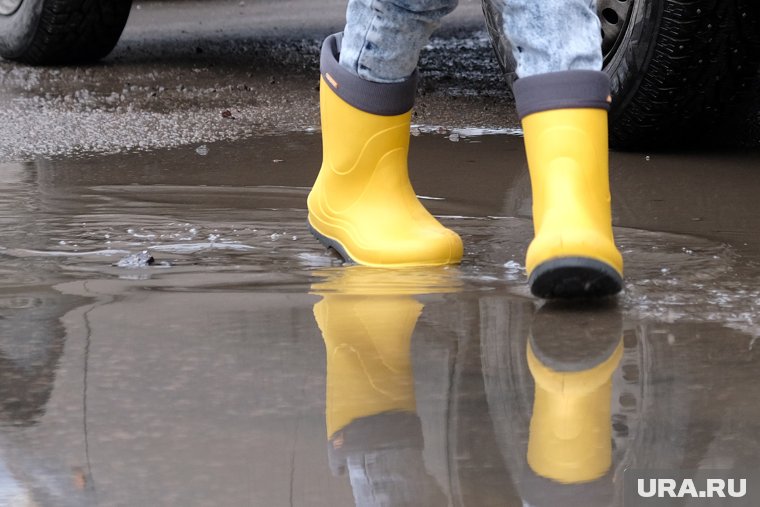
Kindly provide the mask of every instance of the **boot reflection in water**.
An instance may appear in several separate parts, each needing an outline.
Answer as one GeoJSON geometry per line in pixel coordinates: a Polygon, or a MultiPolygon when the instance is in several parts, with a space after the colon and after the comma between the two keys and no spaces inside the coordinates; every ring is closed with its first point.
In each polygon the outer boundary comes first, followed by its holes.
{"type": "Polygon", "coordinates": [[[586,499],[588,506],[609,505],[612,500],[612,483],[609,473],[612,463],[612,432],[611,409],[612,375],[619,366],[623,352],[622,317],[617,307],[584,304],[552,303],[544,306],[534,317],[527,349],[528,366],[535,382],[535,395],[527,454],[528,465],[535,475],[526,479],[526,498],[531,498],[531,506],[555,505],[569,494],[586,499]]]}
{"type": "Polygon", "coordinates": [[[328,278],[312,286],[312,292],[323,297],[314,307],[314,314],[325,343],[327,363],[326,416],[329,459],[334,475],[348,474],[357,506],[432,506],[447,505],[448,501],[439,486],[426,470],[422,456],[423,440],[421,425],[416,410],[413,373],[410,358],[411,337],[424,305],[414,298],[414,294],[449,291],[445,270],[424,271],[384,270],[353,266],[320,274],[328,278]]]}

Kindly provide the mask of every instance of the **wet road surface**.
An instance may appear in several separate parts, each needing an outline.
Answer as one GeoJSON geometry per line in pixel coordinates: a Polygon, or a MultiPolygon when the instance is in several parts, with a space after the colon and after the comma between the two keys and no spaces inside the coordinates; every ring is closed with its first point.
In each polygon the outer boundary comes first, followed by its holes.
{"type": "MultiPolygon", "coordinates": [[[[668,154],[612,153],[611,162],[615,231],[626,261],[626,290],[615,302],[596,305],[545,304],[530,297],[525,284],[524,253],[531,236],[530,190],[521,139],[506,121],[490,132],[476,101],[448,88],[423,104],[444,104],[451,94],[464,101],[455,114],[422,113],[412,139],[412,178],[426,205],[466,241],[462,266],[436,269],[384,270],[342,266],[307,234],[305,199],[320,162],[320,138],[311,121],[210,139],[201,137],[109,154],[50,136],[67,156],[39,157],[20,148],[0,165],[0,505],[75,506],[404,506],[622,506],[623,469],[756,469],[760,464],[758,395],[760,275],[759,152],[668,154]]],[[[220,104],[198,99],[199,107],[215,111],[220,104]]]]}
{"type": "MultiPolygon", "coordinates": [[[[122,37],[114,51],[99,64],[53,68],[36,68],[0,62],[0,160],[32,159],[41,156],[152,149],[245,138],[252,135],[314,128],[319,126],[318,100],[319,50],[323,38],[342,29],[345,19],[345,0],[322,0],[316,13],[309,0],[260,0],[245,2],[226,0],[181,1],[135,3],[122,37]]],[[[510,96],[485,32],[479,0],[462,0],[458,9],[445,22],[421,57],[422,76],[415,113],[420,122],[431,125],[497,127],[517,124],[510,96]],[[468,111],[464,122],[462,106],[468,111]]]]}
{"type": "Polygon", "coordinates": [[[37,505],[521,505],[521,499],[533,505],[620,505],[623,468],[729,468],[758,466],[757,351],[760,259],[754,198],[760,190],[757,153],[710,156],[612,154],[616,232],[627,262],[627,288],[617,303],[596,308],[544,305],[527,295],[522,259],[530,236],[529,191],[520,137],[504,134],[466,137],[453,142],[451,133],[419,133],[412,145],[415,185],[433,211],[464,237],[467,250],[462,267],[400,271],[341,267],[306,233],[304,201],[319,162],[319,134],[298,133],[211,144],[204,156],[191,147],[134,154],[2,164],[0,322],[0,491],[7,498],[30,499],[37,505]],[[555,389],[557,379],[582,386],[571,395],[555,389]],[[154,258],[150,266],[128,257],[146,250],[154,258]],[[464,184],[445,166],[469,174],[464,184]]]}

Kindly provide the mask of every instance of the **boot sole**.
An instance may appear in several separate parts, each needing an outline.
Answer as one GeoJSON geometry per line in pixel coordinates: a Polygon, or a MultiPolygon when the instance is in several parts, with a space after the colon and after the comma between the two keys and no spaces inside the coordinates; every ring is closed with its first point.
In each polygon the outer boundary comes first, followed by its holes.
{"type": "Polygon", "coordinates": [[[421,262],[399,263],[394,264],[390,263],[373,263],[358,261],[350,256],[345,247],[339,241],[328,236],[322,233],[307,220],[307,227],[310,233],[324,246],[329,249],[332,249],[343,259],[344,263],[362,265],[383,268],[400,268],[423,267],[446,266],[459,263],[459,256],[456,262],[451,262],[449,256],[449,260],[442,262],[421,262]]]}
{"type": "Polygon", "coordinates": [[[320,233],[307,221],[307,226],[310,233],[324,246],[337,252],[343,260],[347,263],[355,264],[355,262],[348,254],[342,245],[338,242],[320,233]]]}
{"type": "Polygon", "coordinates": [[[620,274],[613,268],[607,264],[598,260],[582,257],[568,257],[546,261],[535,268],[529,278],[530,289],[533,295],[545,299],[601,298],[614,295],[620,292],[623,286],[623,280],[620,274]]]}

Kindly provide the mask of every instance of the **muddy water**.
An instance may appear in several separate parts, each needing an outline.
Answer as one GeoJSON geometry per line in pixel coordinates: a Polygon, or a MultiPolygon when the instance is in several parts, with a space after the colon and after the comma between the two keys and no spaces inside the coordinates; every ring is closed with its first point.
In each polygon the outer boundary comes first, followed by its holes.
{"type": "Polygon", "coordinates": [[[627,289],[615,304],[592,306],[543,305],[526,291],[523,254],[531,235],[529,185],[519,136],[423,131],[413,138],[414,181],[427,205],[466,240],[466,259],[460,267],[398,271],[339,266],[306,232],[304,202],[319,162],[319,134],[308,132],[154,152],[0,165],[0,504],[51,506],[170,506],[533,505],[622,505],[623,469],[757,468],[760,462],[756,336],[760,335],[759,154],[612,154],[616,233],[627,262],[627,289]]]}

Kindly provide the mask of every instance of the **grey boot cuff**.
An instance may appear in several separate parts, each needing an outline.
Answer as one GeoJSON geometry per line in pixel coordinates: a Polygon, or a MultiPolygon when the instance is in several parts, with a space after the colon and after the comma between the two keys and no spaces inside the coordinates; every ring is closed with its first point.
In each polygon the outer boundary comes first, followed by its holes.
{"type": "Polygon", "coordinates": [[[414,74],[404,81],[397,83],[378,83],[365,80],[339,64],[339,56],[342,38],[342,32],[327,37],[323,44],[321,54],[321,72],[325,82],[340,98],[352,106],[365,112],[376,115],[389,116],[399,115],[410,111],[413,107],[419,73],[415,70],[414,74]]]}
{"type": "Polygon", "coordinates": [[[604,72],[588,70],[571,70],[567,71],[540,74],[518,79],[514,82],[513,90],[518,114],[521,120],[527,115],[548,110],[578,108],[593,108],[609,110],[610,80],[604,72]]]}

